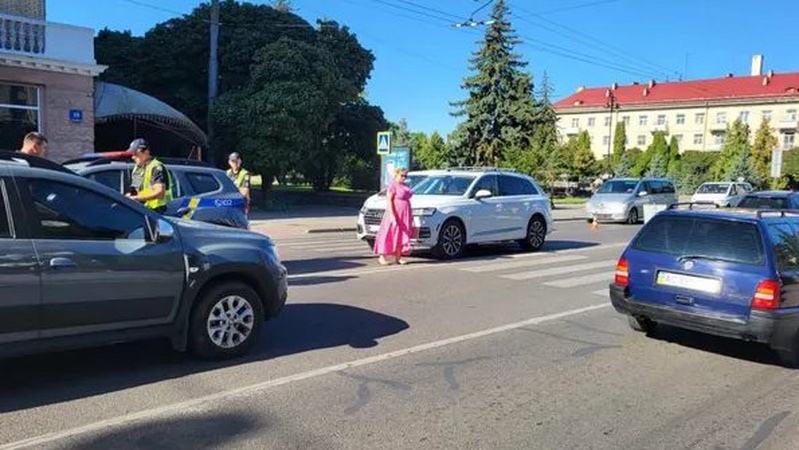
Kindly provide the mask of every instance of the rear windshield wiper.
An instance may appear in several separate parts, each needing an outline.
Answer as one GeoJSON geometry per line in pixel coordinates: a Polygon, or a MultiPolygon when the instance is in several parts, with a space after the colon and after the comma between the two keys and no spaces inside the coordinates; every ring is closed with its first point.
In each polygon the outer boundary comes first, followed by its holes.
{"type": "Polygon", "coordinates": [[[678,262],[683,262],[686,260],[697,259],[726,262],[732,262],[728,259],[722,258],[704,255],[683,255],[678,258],[678,262]]]}

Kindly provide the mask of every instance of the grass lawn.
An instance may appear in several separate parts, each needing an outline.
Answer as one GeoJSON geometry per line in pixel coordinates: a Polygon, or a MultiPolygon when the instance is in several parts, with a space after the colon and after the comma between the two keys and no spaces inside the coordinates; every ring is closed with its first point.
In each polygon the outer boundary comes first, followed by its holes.
{"type": "Polygon", "coordinates": [[[554,201],[555,204],[577,205],[586,203],[590,199],[587,197],[566,197],[562,198],[555,198],[554,201]]]}

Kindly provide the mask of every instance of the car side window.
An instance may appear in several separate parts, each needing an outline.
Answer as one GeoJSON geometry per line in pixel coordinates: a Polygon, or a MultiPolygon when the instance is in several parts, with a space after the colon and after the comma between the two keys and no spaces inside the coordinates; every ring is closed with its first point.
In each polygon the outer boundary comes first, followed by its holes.
{"type": "Polygon", "coordinates": [[[179,178],[176,175],[174,171],[169,170],[170,189],[173,199],[181,197],[180,186],[179,178]]]}
{"type": "Polygon", "coordinates": [[[96,172],[89,175],[88,174],[88,178],[94,181],[104,185],[118,192],[122,192],[122,186],[121,171],[115,170],[107,170],[109,171],[96,172]]]}
{"type": "Polygon", "coordinates": [[[672,194],[676,193],[676,190],[674,186],[671,182],[665,181],[667,182],[663,182],[663,193],[672,194]]]}
{"type": "Polygon", "coordinates": [[[6,200],[7,196],[5,184],[1,179],[0,181],[0,239],[5,238],[12,238],[11,232],[10,221],[6,200]]]}
{"type": "Polygon", "coordinates": [[[199,195],[220,190],[220,184],[214,176],[203,173],[186,173],[185,175],[195,195],[199,195]]]}
{"type": "Polygon", "coordinates": [[[27,184],[33,205],[32,214],[33,225],[32,236],[37,239],[76,240],[92,240],[109,241],[125,239],[146,239],[146,218],[122,203],[78,186],[47,180],[31,180],[27,184]]]}
{"type": "Polygon", "coordinates": [[[792,271],[799,269],[799,237],[796,232],[795,228],[786,223],[776,223],[768,225],[768,232],[777,264],[778,270],[783,271],[789,270],[792,271]]]}
{"type": "Polygon", "coordinates": [[[535,189],[531,183],[523,178],[504,175],[498,177],[499,196],[517,196],[536,195],[537,193],[535,189]]]}
{"type": "Polygon", "coordinates": [[[651,194],[651,188],[648,182],[641,182],[638,186],[637,193],[646,192],[647,194],[651,194]]]}
{"type": "Polygon", "coordinates": [[[738,185],[733,184],[730,188],[729,196],[736,196],[738,195],[737,186],[738,185]]]}
{"type": "Polygon", "coordinates": [[[497,180],[495,175],[486,175],[479,180],[473,190],[472,195],[476,193],[481,190],[487,190],[491,192],[493,197],[498,195],[497,180]]]}
{"type": "Polygon", "coordinates": [[[663,186],[662,182],[658,181],[650,181],[649,183],[648,181],[649,189],[649,193],[653,195],[664,193],[663,192],[662,186],[663,186]]]}

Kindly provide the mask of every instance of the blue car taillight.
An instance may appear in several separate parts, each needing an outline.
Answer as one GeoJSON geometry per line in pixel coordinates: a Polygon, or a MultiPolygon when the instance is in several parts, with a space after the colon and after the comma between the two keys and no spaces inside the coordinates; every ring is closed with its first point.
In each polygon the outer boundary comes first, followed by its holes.
{"type": "Polygon", "coordinates": [[[618,261],[615,272],[614,283],[618,286],[625,287],[629,287],[629,264],[626,258],[622,257],[618,261]]]}

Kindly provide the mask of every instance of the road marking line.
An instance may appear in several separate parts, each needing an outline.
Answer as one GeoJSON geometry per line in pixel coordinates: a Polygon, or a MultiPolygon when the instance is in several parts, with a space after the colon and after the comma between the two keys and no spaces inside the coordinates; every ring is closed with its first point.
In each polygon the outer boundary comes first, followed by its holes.
{"type": "Polygon", "coordinates": [[[460,270],[473,273],[482,273],[527,267],[539,265],[550,264],[587,259],[589,257],[582,255],[551,256],[552,254],[539,253],[540,257],[533,259],[532,258],[525,261],[519,261],[503,263],[498,263],[480,266],[464,268],[460,270]]]}
{"type": "Polygon", "coordinates": [[[599,290],[597,290],[592,292],[593,295],[595,295],[603,297],[609,297],[609,292],[607,288],[599,290]]]}
{"type": "MultiPolygon", "coordinates": [[[[612,244],[602,245],[591,247],[577,248],[540,252],[542,253],[525,253],[506,255],[498,258],[493,256],[476,258],[458,262],[453,262],[441,261],[413,263],[405,266],[376,267],[372,266],[350,269],[341,269],[293,275],[289,275],[288,280],[317,277],[350,277],[380,273],[390,273],[396,271],[405,271],[428,268],[454,268],[459,269],[463,267],[483,267],[486,263],[499,262],[503,262],[509,259],[537,258],[541,255],[555,255],[577,253],[583,253],[589,251],[605,250],[615,248],[627,246],[627,243],[616,243],[612,244]]],[[[614,260],[614,264],[618,261],[614,260]]]]}
{"type": "Polygon", "coordinates": [[[501,276],[501,278],[513,280],[517,281],[528,280],[556,275],[560,275],[570,273],[601,268],[611,268],[618,262],[614,259],[590,263],[548,269],[535,271],[531,271],[501,276]]]}
{"type": "Polygon", "coordinates": [[[279,248],[295,248],[299,249],[301,248],[312,247],[320,245],[339,245],[361,243],[361,245],[366,245],[364,242],[353,239],[341,239],[337,240],[325,240],[302,242],[283,243],[278,241],[276,244],[279,248]]]}
{"type": "Polygon", "coordinates": [[[581,277],[571,278],[555,281],[544,283],[544,285],[553,287],[564,288],[569,288],[591,284],[603,281],[610,282],[614,276],[613,271],[608,273],[600,273],[581,277]]]}
{"type": "Polygon", "coordinates": [[[342,371],[386,361],[459,343],[489,336],[529,326],[536,325],[608,307],[610,303],[604,303],[533,318],[518,322],[427,343],[386,353],[312,370],[251,385],[212,394],[194,399],[137,412],[73,428],[0,445],[0,450],[13,450],[37,446],[109,428],[116,427],[165,415],[185,412],[191,409],[196,409],[208,404],[217,405],[219,401],[227,401],[234,397],[239,397],[306,380],[342,371]]]}

